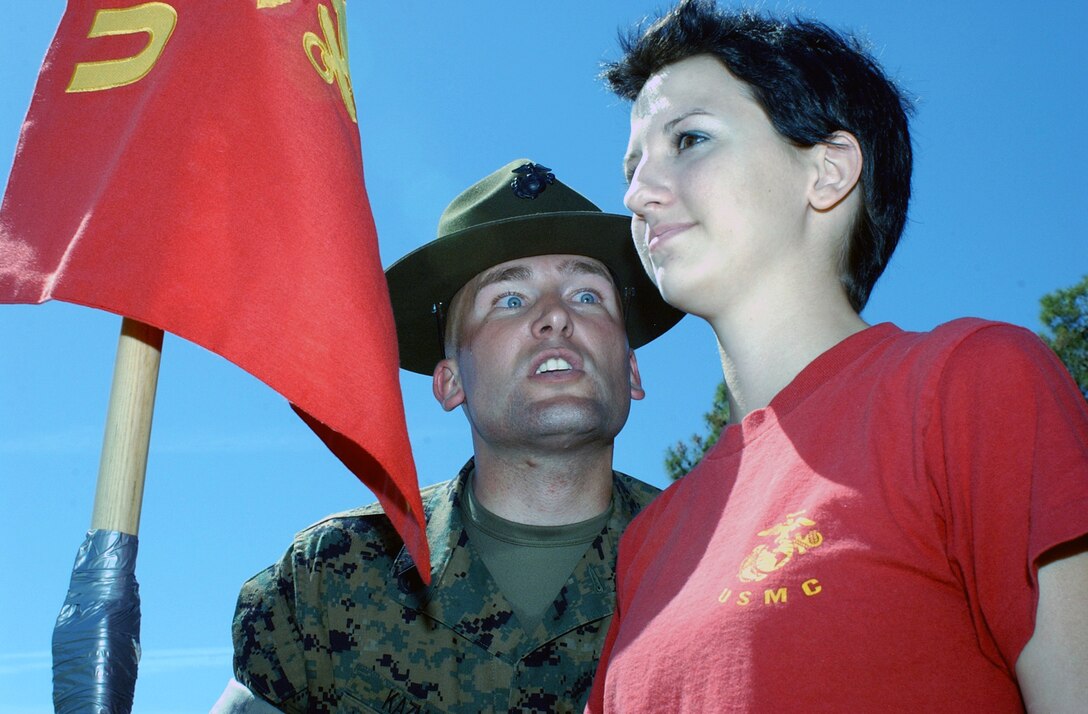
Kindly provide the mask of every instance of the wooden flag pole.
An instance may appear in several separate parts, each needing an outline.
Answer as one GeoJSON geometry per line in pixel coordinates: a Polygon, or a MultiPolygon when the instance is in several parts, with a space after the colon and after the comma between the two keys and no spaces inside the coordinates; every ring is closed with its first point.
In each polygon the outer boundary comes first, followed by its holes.
{"type": "Polygon", "coordinates": [[[163,337],[162,330],[126,317],[122,323],[109,402],[91,525],[92,529],[116,531],[132,535],[138,535],[149,443],[163,337]]]}
{"type": "Polygon", "coordinates": [[[163,337],[163,330],[123,317],[108,408],[91,527],[77,555],[68,592],[53,632],[53,709],[59,714],[77,714],[87,711],[131,712],[139,659],[140,610],[135,565],[144,482],[163,337]]]}

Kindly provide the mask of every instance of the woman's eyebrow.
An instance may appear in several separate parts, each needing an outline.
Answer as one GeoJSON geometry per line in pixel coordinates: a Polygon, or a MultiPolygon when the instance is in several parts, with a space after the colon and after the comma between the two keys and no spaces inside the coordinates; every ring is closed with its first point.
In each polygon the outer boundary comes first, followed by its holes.
{"type": "Polygon", "coordinates": [[[710,112],[701,108],[696,107],[688,110],[664,124],[662,131],[667,134],[671,132],[678,123],[689,117],[699,115],[710,115],[710,112]]]}

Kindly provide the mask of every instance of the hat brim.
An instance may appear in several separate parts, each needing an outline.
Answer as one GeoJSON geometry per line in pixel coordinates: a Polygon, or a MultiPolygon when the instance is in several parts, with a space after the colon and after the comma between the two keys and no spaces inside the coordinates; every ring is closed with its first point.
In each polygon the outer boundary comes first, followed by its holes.
{"type": "Polygon", "coordinates": [[[633,349],[645,345],[675,325],[684,314],[664,302],[653,283],[646,274],[631,243],[630,219],[624,216],[588,211],[573,211],[537,214],[488,222],[437,239],[406,255],[387,269],[386,274],[397,331],[401,368],[429,376],[443,356],[442,343],[433,306],[442,302],[447,310],[455,293],[477,274],[495,265],[520,258],[542,255],[569,254],[596,258],[611,270],[621,293],[626,288],[634,288],[625,316],[628,341],[633,349]]]}

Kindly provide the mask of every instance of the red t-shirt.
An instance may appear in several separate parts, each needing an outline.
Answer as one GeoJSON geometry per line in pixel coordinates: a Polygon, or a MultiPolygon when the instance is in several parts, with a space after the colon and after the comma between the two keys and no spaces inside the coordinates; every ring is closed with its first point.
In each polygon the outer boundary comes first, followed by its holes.
{"type": "Polygon", "coordinates": [[[855,334],[815,360],[765,408],[732,425],[695,469],[660,496],[630,525],[621,543],[617,576],[617,607],[587,711],[949,711],[1023,711],[1013,667],[1033,631],[1037,599],[1035,559],[1051,547],[1088,533],[1088,406],[1059,361],[1032,333],[1017,327],[978,320],[958,320],[928,333],[908,333],[886,323],[855,334]]]}

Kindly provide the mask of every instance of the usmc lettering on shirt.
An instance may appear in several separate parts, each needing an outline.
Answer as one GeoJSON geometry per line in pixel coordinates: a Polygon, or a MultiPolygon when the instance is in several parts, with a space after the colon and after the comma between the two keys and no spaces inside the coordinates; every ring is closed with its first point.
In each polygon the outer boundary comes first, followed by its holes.
{"type": "MultiPolygon", "coordinates": [[[[803,510],[786,515],[784,521],[758,533],[766,542],[758,544],[748,556],[743,559],[738,569],[737,580],[741,583],[756,583],[787,567],[824,543],[824,537],[816,528],[816,524],[812,519],[805,517],[803,510]]],[[[756,589],[742,589],[741,585],[725,588],[718,597],[720,603],[743,607],[760,603],[764,606],[781,605],[788,603],[791,590],[796,596],[813,597],[822,593],[822,587],[816,578],[809,578],[796,584],[763,589],[761,593],[756,589]]]]}

